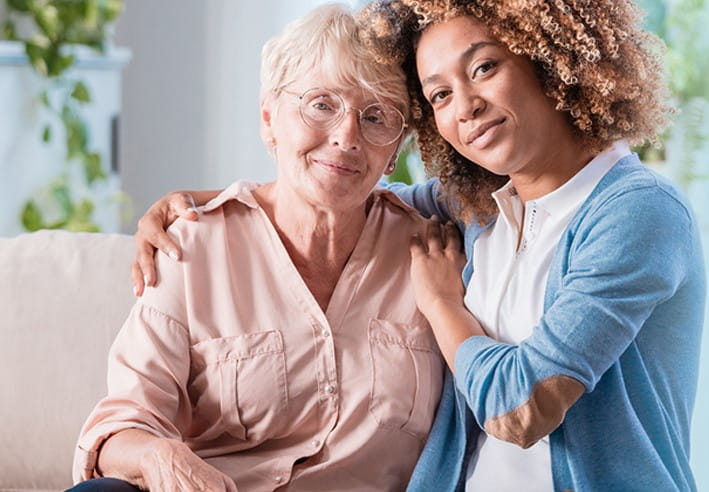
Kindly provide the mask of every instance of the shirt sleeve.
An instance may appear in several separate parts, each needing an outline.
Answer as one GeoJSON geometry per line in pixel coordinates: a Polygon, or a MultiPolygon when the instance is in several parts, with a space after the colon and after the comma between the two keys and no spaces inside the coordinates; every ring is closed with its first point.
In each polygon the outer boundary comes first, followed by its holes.
{"type": "Polygon", "coordinates": [[[554,430],[562,421],[567,410],[583,393],[592,391],[605,371],[619,360],[658,305],[670,299],[685,281],[696,257],[696,229],[690,214],[684,205],[657,186],[624,192],[583,217],[579,225],[562,237],[549,278],[558,277],[562,280],[555,290],[548,287],[544,314],[530,337],[517,346],[500,343],[487,337],[474,337],[465,341],[456,352],[456,385],[464,395],[479,424],[495,437],[527,447],[554,430]]]}
{"type": "MultiPolygon", "coordinates": [[[[99,402],[86,421],[81,431],[74,456],[73,479],[78,482],[98,476],[96,468],[99,451],[104,441],[117,432],[131,428],[141,429],[160,437],[180,439],[183,430],[188,428],[191,420],[191,409],[186,389],[190,366],[190,347],[188,331],[182,324],[158,309],[155,305],[165,301],[164,296],[171,294],[166,279],[172,274],[161,268],[161,286],[166,285],[165,289],[160,288],[148,289],[143,299],[135,305],[121,329],[109,352],[108,365],[108,396],[99,402]]],[[[176,270],[178,262],[172,262],[176,270]]],[[[171,263],[163,260],[163,265],[171,263]]]]}

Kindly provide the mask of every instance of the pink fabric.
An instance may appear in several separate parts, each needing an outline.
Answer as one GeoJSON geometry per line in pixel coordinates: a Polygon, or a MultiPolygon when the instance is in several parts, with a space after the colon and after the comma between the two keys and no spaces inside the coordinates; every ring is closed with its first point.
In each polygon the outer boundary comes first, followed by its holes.
{"type": "Polygon", "coordinates": [[[74,463],[74,479],[83,480],[95,476],[97,449],[112,433],[135,426],[160,436],[183,439],[201,457],[234,479],[238,488],[248,491],[273,490],[286,484],[288,490],[403,490],[431,426],[442,386],[443,363],[426,320],[417,310],[409,278],[410,266],[408,244],[412,233],[423,233],[425,221],[388,192],[378,189],[364,230],[335,289],[326,313],[322,312],[293,265],[271,223],[249,191],[257,185],[237,182],[207,206],[199,222],[178,221],[170,230],[183,247],[184,259],[179,264],[160,254],[158,261],[160,283],[136,304],[112,347],[109,359],[108,396],[97,405],[81,431],[74,463]]]}

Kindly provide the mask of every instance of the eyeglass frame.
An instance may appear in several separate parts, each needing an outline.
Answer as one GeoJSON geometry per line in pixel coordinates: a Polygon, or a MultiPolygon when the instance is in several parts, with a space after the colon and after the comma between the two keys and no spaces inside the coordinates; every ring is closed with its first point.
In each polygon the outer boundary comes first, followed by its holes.
{"type": "Polygon", "coordinates": [[[390,145],[398,140],[404,133],[408,125],[405,117],[401,111],[393,105],[386,103],[372,103],[366,106],[362,109],[352,106],[348,107],[340,94],[334,90],[322,87],[314,87],[306,90],[300,94],[296,92],[288,90],[283,87],[274,92],[282,92],[297,97],[299,101],[298,107],[301,120],[310,128],[326,130],[333,128],[343,121],[346,114],[351,110],[356,110],[359,114],[358,121],[362,137],[369,143],[376,146],[382,147],[390,145]],[[387,106],[391,108],[401,117],[402,125],[400,130],[396,137],[385,143],[376,143],[367,138],[361,128],[362,116],[367,109],[378,104],[387,106]],[[327,91],[335,95],[340,101],[344,109],[338,117],[324,126],[313,126],[303,113],[303,98],[309,92],[319,90],[327,91]]]}

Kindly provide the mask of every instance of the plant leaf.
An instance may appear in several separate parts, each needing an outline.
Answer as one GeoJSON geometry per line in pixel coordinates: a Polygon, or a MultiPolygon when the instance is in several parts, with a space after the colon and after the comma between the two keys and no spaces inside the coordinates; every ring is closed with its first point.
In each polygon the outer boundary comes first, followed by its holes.
{"type": "Polygon", "coordinates": [[[45,227],[41,213],[33,200],[28,200],[23,208],[21,215],[21,221],[25,230],[32,232],[36,231],[45,227]]]}
{"type": "Polygon", "coordinates": [[[93,221],[92,216],[94,208],[94,203],[88,199],[83,199],[76,205],[75,212],[66,225],[66,229],[75,232],[100,232],[100,228],[93,221]]]}
{"type": "Polygon", "coordinates": [[[7,0],[7,4],[9,8],[21,12],[30,12],[30,7],[32,2],[28,0],[7,0]]]}
{"type": "Polygon", "coordinates": [[[40,74],[44,76],[48,76],[48,64],[46,59],[48,55],[48,50],[34,41],[29,41],[25,43],[25,51],[33,68],[40,74]]]}
{"type": "Polygon", "coordinates": [[[102,12],[102,16],[105,22],[109,23],[115,20],[119,16],[122,11],[123,7],[123,0],[106,0],[101,4],[102,12]]]}
{"type": "Polygon", "coordinates": [[[60,29],[58,11],[55,5],[47,4],[38,6],[34,13],[34,18],[37,25],[47,37],[54,40],[59,36],[59,27],[60,29]]]}
{"type": "Polygon", "coordinates": [[[77,81],[74,86],[74,89],[72,90],[71,97],[76,100],[82,103],[91,103],[91,96],[88,88],[82,81],[77,81]]]}
{"type": "Polygon", "coordinates": [[[51,60],[51,64],[48,71],[50,77],[57,77],[64,73],[68,69],[73,65],[74,61],[74,55],[62,55],[57,52],[51,60]]]}
{"type": "Polygon", "coordinates": [[[101,162],[102,162],[100,154],[93,152],[86,155],[84,159],[84,169],[87,182],[89,185],[98,180],[103,180],[107,177],[102,167],[101,162]]]}
{"type": "Polygon", "coordinates": [[[16,29],[14,24],[11,20],[7,19],[3,24],[2,35],[5,39],[10,40],[18,40],[16,29]]]}
{"type": "Polygon", "coordinates": [[[51,126],[48,124],[44,126],[42,133],[42,140],[45,144],[51,141],[52,134],[51,130],[51,126]]]}

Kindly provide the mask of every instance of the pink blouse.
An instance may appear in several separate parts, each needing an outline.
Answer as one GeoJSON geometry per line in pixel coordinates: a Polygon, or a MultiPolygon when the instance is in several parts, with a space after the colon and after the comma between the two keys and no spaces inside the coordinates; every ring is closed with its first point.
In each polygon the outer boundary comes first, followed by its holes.
{"type": "Polygon", "coordinates": [[[74,457],[74,479],[80,481],[95,477],[98,451],[103,441],[120,430],[137,427],[159,436],[184,440],[200,457],[234,479],[240,491],[300,490],[307,491],[356,490],[404,490],[430,428],[442,388],[444,364],[426,320],[417,309],[410,281],[409,239],[415,233],[423,234],[426,221],[391,193],[377,189],[363,232],[338,282],[326,312],[321,310],[294,266],[269,219],[250,192],[258,185],[238,181],[207,205],[198,222],[178,221],[169,229],[183,247],[183,262],[174,262],[160,253],[157,259],[160,285],[147,291],[136,304],[111,348],[108,366],[108,396],[98,404],[83,426],[74,457]]]}

